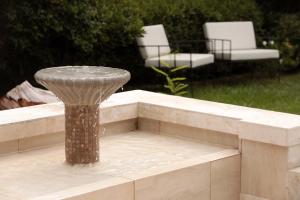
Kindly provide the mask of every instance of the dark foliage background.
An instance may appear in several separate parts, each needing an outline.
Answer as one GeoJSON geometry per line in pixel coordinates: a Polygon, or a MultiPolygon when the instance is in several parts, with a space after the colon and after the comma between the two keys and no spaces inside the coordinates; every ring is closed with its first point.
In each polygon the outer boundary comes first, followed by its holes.
{"type": "MultiPolygon", "coordinates": [[[[230,21],[249,20],[254,21],[257,35],[266,35],[271,36],[283,44],[278,46],[285,51],[287,55],[292,61],[300,57],[297,40],[300,36],[300,13],[298,0],[289,0],[284,2],[277,0],[268,1],[260,0],[158,0],[88,0],[84,1],[76,0],[71,1],[65,0],[2,0],[0,10],[0,22],[1,26],[0,33],[0,96],[17,84],[27,79],[34,84],[33,75],[38,69],[52,66],[69,65],[101,65],[118,67],[128,69],[132,74],[131,84],[137,84],[147,81],[152,82],[156,81],[154,73],[144,68],[143,63],[135,43],[135,37],[141,35],[141,27],[145,25],[162,23],[165,27],[171,44],[179,40],[188,40],[203,39],[202,24],[208,21],[230,21]],[[291,54],[290,44],[294,50],[291,54]]],[[[290,63],[293,68],[298,68],[298,62],[290,63]]],[[[258,37],[259,42],[264,38],[258,37]]],[[[219,70],[215,66],[215,72],[219,70]]],[[[219,73],[209,73],[215,75],[219,73]]]]}

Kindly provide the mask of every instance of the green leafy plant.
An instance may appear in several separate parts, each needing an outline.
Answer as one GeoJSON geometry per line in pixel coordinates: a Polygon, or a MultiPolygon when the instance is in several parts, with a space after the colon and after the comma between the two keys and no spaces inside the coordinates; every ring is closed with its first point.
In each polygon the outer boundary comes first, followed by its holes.
{"type": "Polygon", "coordinates": [[[178,96],[182,96],[188,93],[187,90],[187,89],[189,85],[183,82],[184,80],[185,82],[187,78],[185,77],[173,77],[173,76],[175,73],[183,70],[189,68],[188,66],[179,66],[172,69],[168,63],[163,62],[164,67],[166,67],[166,70],[163,70],[157,67],[153,66],[151,68],[156,72],[164,76],[166,80],[166,84],[163,86],[167,89],[168,89],[171,94],[178,96]]]}
{"type": "Polygon", "coordinates": [[[268,41],[263,41],[263,45],[267,48],[271,48],[278,49],[280,52],[280,57],[281,57],[280,61],[282,68],[282,69],[287,71],[295,69],[299,66],[300,62],[300,56],[299,49],[299,45],[298,45],[291,41],[288,38],[280,42],[268,41]]]}
{"type": "Polygon", "coordinates": [[[295,44],[294,44],[287,39],[281,43],[279,47],[281,54],[282,58],[281,61],[284,68],[285,69],[289,70],[290,69],[295,69],[300,63],[300,55],[298,51],[299,49],[299,45],[295,44]]]}

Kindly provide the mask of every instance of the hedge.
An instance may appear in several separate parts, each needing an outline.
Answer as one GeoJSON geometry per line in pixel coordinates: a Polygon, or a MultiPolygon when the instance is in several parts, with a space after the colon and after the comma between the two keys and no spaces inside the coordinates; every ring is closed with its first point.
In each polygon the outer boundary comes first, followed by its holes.
{"type": "Polygon", "coordinates": [[[39,69],[52,66],[67,65],[101,65],[119,67],[130,70],[133,76],[132,82],[138,83],[150,77],[149,72],[143,68],[143,62],[136,47],[135,38],[141,35],[141,26],[160,23],[164,24],[170,41],[203,39],[202,25],[207,21],[250,20],[255,22],[256,30],[261,32],[264,25],[264,17],[255,0],[211,0],[107,0],[89,0],[85,1],[75,0],[71,1],[65,0],[3,0],[0,18],[0,23],[4,26],[0,31],[0,75],[1,93],[5,92],[17,83],[26,79],[31,80],[35,71],[39,69]]]}

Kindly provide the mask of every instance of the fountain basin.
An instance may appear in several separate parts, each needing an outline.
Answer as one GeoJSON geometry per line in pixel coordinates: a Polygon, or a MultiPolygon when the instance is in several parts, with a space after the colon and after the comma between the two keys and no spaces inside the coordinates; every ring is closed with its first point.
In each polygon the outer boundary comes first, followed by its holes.
{"type": "MultiPolygon", "coordinates": [[[[224,172],[234,170],[234,179],[238,184],[239,178],[239,151],[220,145],[215,145],[186,140],[157,134],[153,132],[139,130],[137,131],[126,132],[101,138],[100,142],[102,150],[102,158],[101,163],[82,166],[80,165],[72,166],[64,164],[63,145],[40,150],[36,150],[0,159],[0,170],[6,172],[1,177],[0,181],[1,191],[0,196],[2,200],[11,199],[50,199],[75,199],[132,200],[134,196],[138,199],[144,200],[163,199],[161,195],[165,193],[163,188],[168,188],[169,192],[165,197],[181,199],[206,199],[210,197],[210,165],[220,165],[218,160],[229,163],[231,168],[224,169],[224,172]],[[148,187],[152,188],[158,192],[151,194],[148,187]],[[133,193],[135,186],[137,190],[133,193]]],[[[237,192],[229,194],[235,199],[239,194],[237,192]]]]}
{"type": "Polygon", "coordinates": [[[298,153],[300,148],[300,116],[290,114],[197,100],[142,91],[131,91],[112,95],[109,99],[101,104],[100,123],[100,131],[104,162],[100,164],[86,165],[83,169],[80,165],[72,166],[63,164],[64,120],[64,108],[62,103],[43,105],[0,112],[0,167],[2,172],[0,176],[6,179],[0,185],[0,199],[19,199],[81,199],[100,199],[108,200],[131,199],[190,199],[251,200],[256,199],[295,200],[299,199],[300,158],[298,153]],[[67,181],[73,174],[75,179],[71,182],[67,181]],[[122,166],[126,169],[125,174],[123,169],[115,166],[122,166]]]}

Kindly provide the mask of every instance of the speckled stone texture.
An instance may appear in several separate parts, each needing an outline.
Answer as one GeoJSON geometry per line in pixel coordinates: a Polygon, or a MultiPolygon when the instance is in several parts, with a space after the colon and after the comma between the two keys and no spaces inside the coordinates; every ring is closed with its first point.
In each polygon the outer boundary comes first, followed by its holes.
{"type": "Polygon", "coordinates": [[[73,105],[65,105],[65,127],[66,131],[65,136],[65,149],[66,161],[71,164],[82,164],[93,163],[99,161],[99,109],[98,105],[79,106],[73,105]]]}
{"type": "Polygon", "coordinates": [[[64,66],[60,67],[57,67],[42,69],[35,74],[35,80],[50,90],[65,103],[65,127],[66,131],[65,143],[66,161],[72,165],[75,164],[84,164],[93,163],[99,161],[99,104],[121,87],[130,79],[130,74],[128,71],[120,69],[107,67],[89,66],[64,66]]]}

